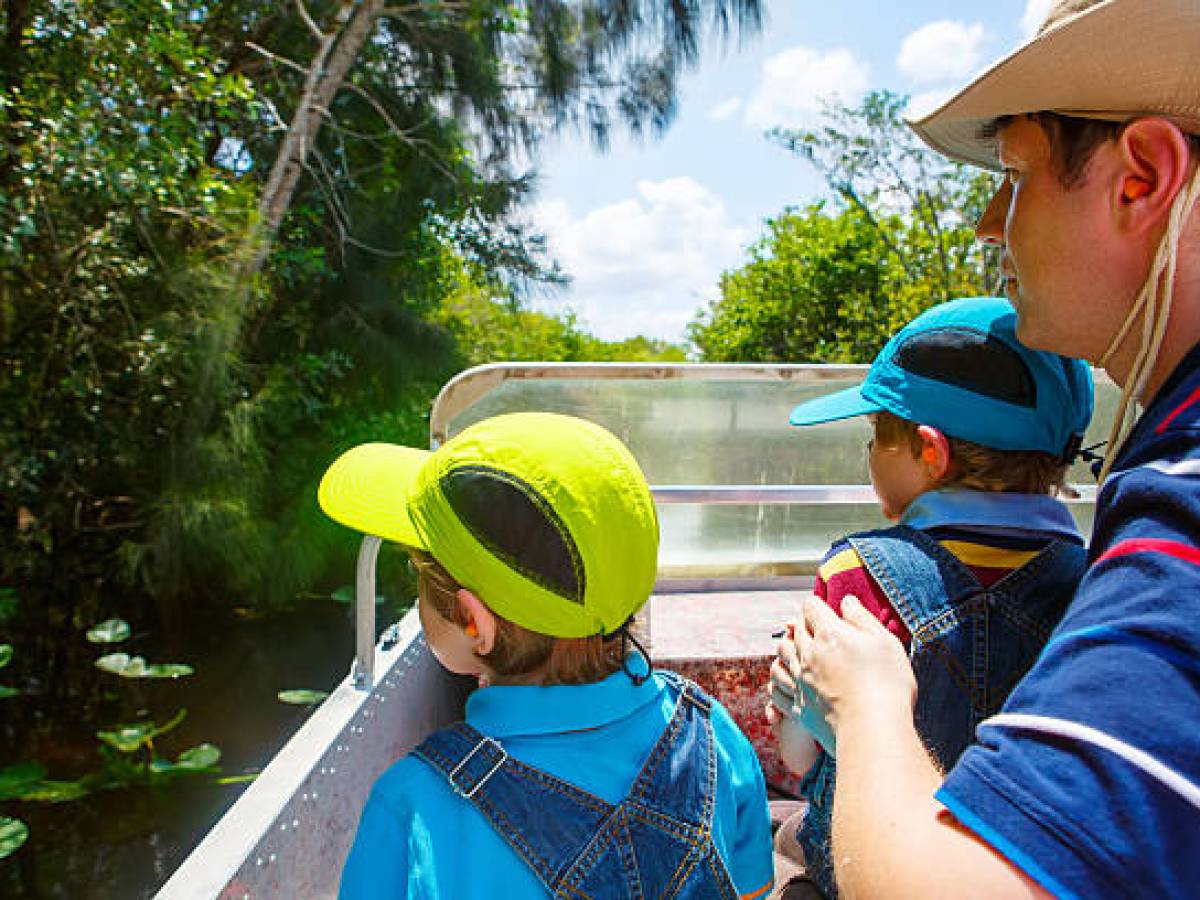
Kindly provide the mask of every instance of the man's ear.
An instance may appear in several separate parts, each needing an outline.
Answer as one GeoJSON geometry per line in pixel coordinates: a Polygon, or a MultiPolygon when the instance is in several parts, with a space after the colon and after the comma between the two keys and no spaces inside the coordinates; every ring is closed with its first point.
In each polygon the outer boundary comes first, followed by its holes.
{"type": "Polygon", "coordinates": [[[473,592],[461,587],[456,593],[459,608],[467,622],[464,629],[473,642],[472,648],[476,655],[483,656],[491,652],[495,645],[497,622],[495,615],[473,592]]]}
{"type": "Polygon", "coordinates": [[[925,425],[920,425],[917,429],[917,434],[922,446],[919,457],[929,476],[934,481],[940,481],[949,470],[952,458],[952,454],[946,437],[939,429],[925,425]]]}
{"type": "Polygon", "coordinates": [[[1190,149],[1186,136],[1177,126],[1163,118],[1152,117],[1137,120],[1127,125],[1116,141],[1117,164],[1113,172],[1111,188],[1114,214],[1118,227],[1129,233],[1159,232],[1169,213],[1176,195],[1185,187],[1189,173],[1190,149]]]}

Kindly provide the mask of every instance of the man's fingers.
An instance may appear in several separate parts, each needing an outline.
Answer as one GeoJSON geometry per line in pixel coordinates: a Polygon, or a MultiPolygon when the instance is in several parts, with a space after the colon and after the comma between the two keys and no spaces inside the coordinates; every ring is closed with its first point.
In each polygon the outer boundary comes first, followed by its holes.
{"type": "MultiPolygon", "coordinates": [[[[776,651],[779,659],[790,671],[794,673],[798,672],[799,664],[799,654],[795,642],[793,638],[784,638],[777,644],[776,651]]],[[[802,625],[797,631],[803,630],[802,625]]]]}
{"type": "Polygon", "coordinates": [[[847,594],[842,599],[842,616],[844,620],[855,626],[869,629],[874,628],[884,629],[884,627],[878,618],[865,609],[858,597],[852,594],[847,594]]]}
{"type": "Polygon", "coordinates": [[[764,715],[769,725],[774,729],[782,719],[782,715],[773,702],[768,702],[764,709],[764,715]]]}
{"type": "Polygon", "coordinates": [[[793,662],[780,658],[775,659],[771,665],[770,674],[771,682],[786,691],[794,693],[796,687],[797,679],[793,669],[794,665],[798,667],[798,661],[793,654],[793,662]]]}
{"type": "Polygon", "coordinates": [[[770,696],[770,700],[771,704],[784,715],[790,715],[793,709],[804,706],[799,692],[790,694],[773,687],[770,696]]]}
{"type": "Polygon", "coordinates": [[[819,628],[837,622],[838,617],[827,603],[815,597],[807,597],[803,605],[804,623],[805,628],[798,629],[798,631],[807,629],[811,634],[815,634],[819,628]]]}

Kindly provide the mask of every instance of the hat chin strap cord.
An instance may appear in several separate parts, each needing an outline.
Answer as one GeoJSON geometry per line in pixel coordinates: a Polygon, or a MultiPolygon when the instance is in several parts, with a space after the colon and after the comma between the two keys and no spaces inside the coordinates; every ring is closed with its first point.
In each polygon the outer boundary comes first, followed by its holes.
{"type": "Polygon", "coordinates": [[[1103,484],[1111,469],[1120,448],[1136,421],[1134,399],[1140,404],[1144,390],[1158,356],[1169,319],[1174,291],[1178,257],[1178,247],[1184,226],[1200,194],[1200,166],[1198,166],[1186,188],[1177,195],[1172,206],[1166,230],[1158,245],[1152,265],[1135,302],[1097,364],[1104,368],[1129,334],[1138,317],[1142,317],[1141,342],[1132,367],[1126,378],[1107,444],[1108,451],[1098,477],[1099,483],[1103,484]]]}

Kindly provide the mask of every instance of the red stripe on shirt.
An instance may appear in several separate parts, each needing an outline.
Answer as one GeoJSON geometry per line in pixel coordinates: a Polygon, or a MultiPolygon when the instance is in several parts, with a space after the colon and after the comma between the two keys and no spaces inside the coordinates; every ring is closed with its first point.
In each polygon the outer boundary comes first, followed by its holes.
{"type": "Polygon", "coordinates": [[[1097,559],[1097,564],[1113,558],[1140,552],[1156,552],[1163,553],[1193,564],[1200,565],[1200,548],[1179,542],[1163,539],[1130,539],[1116,544],[1097,559]]]}
{"type": "Polygon", "coordinates": [[[1194,392],[1164,418],[1155,429],[1155,434],[1162,434],[1172,421],[1185,410],[1200,399],[1200,388],[1197,388],[1194,392]]]}

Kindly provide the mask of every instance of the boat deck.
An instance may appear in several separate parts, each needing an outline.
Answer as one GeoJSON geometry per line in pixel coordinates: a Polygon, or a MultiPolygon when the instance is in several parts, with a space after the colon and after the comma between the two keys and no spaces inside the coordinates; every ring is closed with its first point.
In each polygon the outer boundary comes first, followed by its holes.
{"type": "Polygon", "coordinates": [[[812,592],[800,589],[657,594],[652,598],[650,610],[650,653],[656,666],[671,669],[697,682],[727,708],[735,720],[756,748],[768,785],[784,795],[796,795],[796,779],[779,762],[774,739],[763,714],[770,663],[775,654],[776,639],[771,635],[799,616],[802,600],[812,592]]]}

